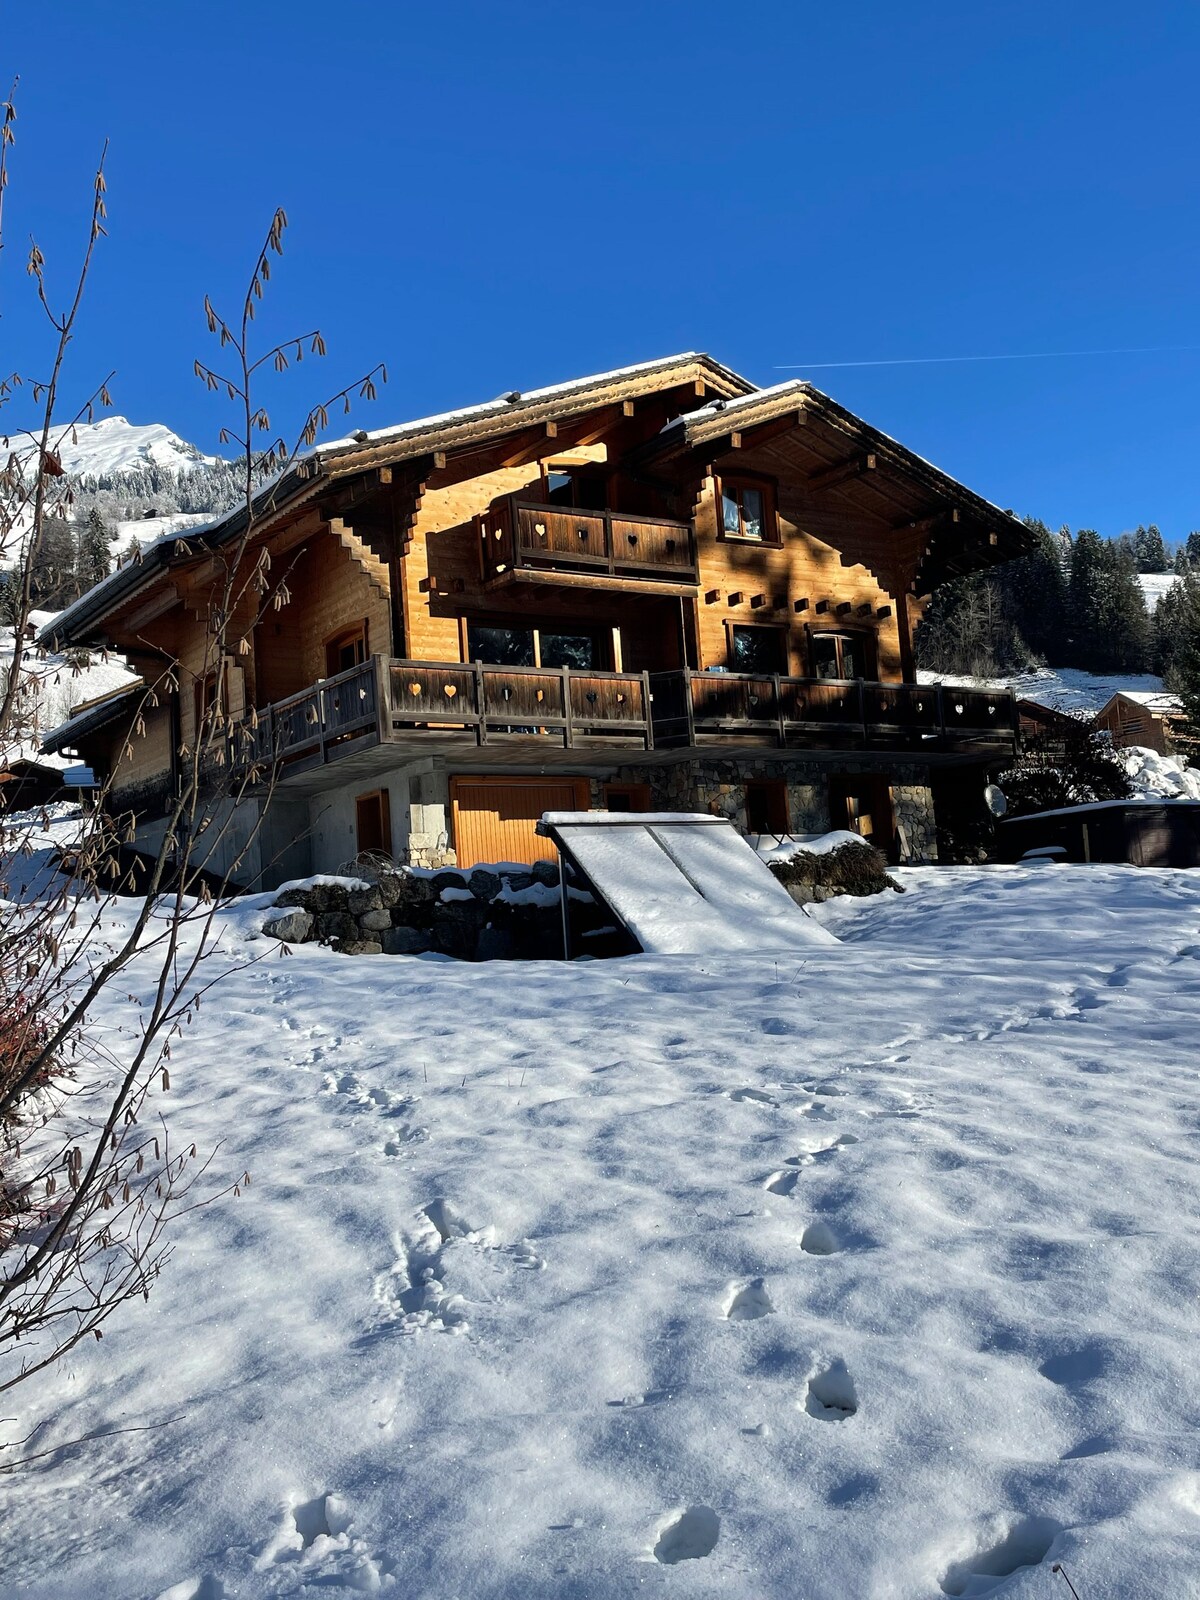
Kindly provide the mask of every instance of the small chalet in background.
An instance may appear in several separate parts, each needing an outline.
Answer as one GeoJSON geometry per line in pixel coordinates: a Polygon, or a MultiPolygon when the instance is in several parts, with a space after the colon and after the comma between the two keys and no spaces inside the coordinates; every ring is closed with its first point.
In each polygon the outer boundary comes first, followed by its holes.
{"type": "Polygon", "coordinates": [[[1182,724],[1182,703],[1177,696],[1164,692],[1118,691],[1095,716],[1095,729],[1110,733],[1113,745],[1122,748],[1134,746],[1148,748],[1164,754],[1173,752],[1176,746],[1176,735],[1182,724]]]}
{"type": "MultiPolygon", "coordinates": [[[[583,808],[699,810],[728,816],[749,833],[855,828],[897,860],[936,856],[935,807],[961,793],[976,795],[1013,750],[1018,731],[1012,695],[915,681],[912,640],[915,603],[945,580],[1019,555],[1030,540],[1025,526],[801,380],[761,390],[707,355],[683,354],[322,445],[272,489],[243,560],[251,568],[266,547],[288,603],[233,617],[219,684],[226,719],[256,718],[255,760],[278,777],[243,880],[263,884],[340,866],[367,849],[418,865],[534,860],[548,852],[534,825],[543,811],[583,808]]],[[[179,689],[153,703],[126,694],[89,708],[46,740],[46,749],[71,748],[112,783],[111,807],[135,813],[137,846],[157,850],[182,748],[189,747],[217,689],[204,664],[205,618],[222,553],[236,548],[244,518],[238,514],[157,543],[72,605],[41,635],[47,644],[114,648],[150,683],[171,663],[179,689]]],[[[249,838],[262,800],[243,799],[232,834],[249,838]]]]}

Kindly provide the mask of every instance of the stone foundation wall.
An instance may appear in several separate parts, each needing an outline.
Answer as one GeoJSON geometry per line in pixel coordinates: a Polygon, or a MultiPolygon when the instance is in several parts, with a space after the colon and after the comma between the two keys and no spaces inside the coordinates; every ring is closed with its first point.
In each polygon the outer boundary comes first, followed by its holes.
{"type": "MultiPolygon", "coordinates": [[[[289,943],[320,942],[349,955],[418,954],[434,951],[466,960],[519,959],[556,959],[563,955],[558,863],[540,862],[527,869],[477,867],[471,870],[445,869],[428,874],[402,869],[380,874],[376,882],[315,883],[283,892],[275,903],[276,913],[262,931],[289,943]]],[[[571,889],[573,938],[583,940],[590,953],[607,954],[617,931],[608,929],[608,913],[589,896],[571,889]]]]}

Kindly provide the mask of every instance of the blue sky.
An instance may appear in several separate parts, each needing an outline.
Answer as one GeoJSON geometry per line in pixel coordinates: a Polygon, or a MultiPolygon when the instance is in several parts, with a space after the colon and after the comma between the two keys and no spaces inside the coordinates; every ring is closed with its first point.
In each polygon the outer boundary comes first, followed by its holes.
{"type": "Polygon", "coordinates": [[[225,413],[190,373],[208,343],[199,306],[206,291],[231,310],[275,205],[285,206],[292,224],[261,327],[278,336],[320,325],[330,354],[265,390],[274,421],[295,423],[308,402],[383,358],[392,381],[355,419],[367,427],[686,348],[705,349],[763,385],[793,364],[847,405],[1004,506],[1112,534],[1152,519],[1174,540],[1199,525],[1197,392],[1200,380],[1198,149],[1194,107],[1200,10],[1189,4],[798,4],[492,4],[349,6],[209,1],[202,6],[65,1],[49,21],[34,7],[6,7],[0,73],[22,77],[0,279],[4,367],[37,368],[42,347],[23,268],[28,232],[64,270],[84,220],[91,164],[108,136],[109,227],[70,364],[78,390],[113,366],[115,408],[136,421],[162,421],[211,450],[225,413]],[[820,363],[1188,345],[1148,354],[932,365],[817,367],[820,363]]]}

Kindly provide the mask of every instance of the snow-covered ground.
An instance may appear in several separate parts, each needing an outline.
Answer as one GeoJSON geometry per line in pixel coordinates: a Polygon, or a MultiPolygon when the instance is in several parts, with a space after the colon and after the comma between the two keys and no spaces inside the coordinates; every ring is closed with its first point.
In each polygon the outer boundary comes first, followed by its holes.
{"type": "MultiPolygon", "coordinates": [[[[729,1596],[744,1600],[1066,1595],[1057,1560],[1085,1600],[1191,1595],[1200,1569],[1200,1299],[1197,1033],[1200,1026],[1200,874],[1110,867],[906,870],[906,894],[827,903],[820,915],[842,942],[789,958],[730,956],[468,966],[433,957],[352,959],[306,945],[283,957],[256,935],[263,902],[246,902],[225,918],[225,947],[237,959],[266,954],[213,991],[173,1062],[168,1109],[176,1135],[218,1149],[213,1184],[250,1168],[252,1187],[178,1225],[175,1256],[147,1305],[131,1306],[56,1370],[6,1397],[4,1435],[41,1459],[4,1481],[0,1593],[25,1600],[205,1600],[366,1592],[467,1597],[729,1596]]],[[[110,1044],[134,1039],[141,971],[102,1017],[110,1044]]]]}
{"type": "Polygon", "coordinates": [[[1146,573],[1138,574],[1138,581],[1142,589],[1147,607],[1152,614],[1155,610],[1160,599],[1178,579],[1177,573],[1169,572],[1152,574],[1146,573]]]}
{"type": "Polygon", "coordinates": [[[1024,698],[1056,710],[1094,715],[1118,692],[1164,693],[1164,686],[1160,677],[1150,674],[1093,674],[1079,669],[1045,667],[1003,679],[973,679],[920,670],[918,680],[929,684],[944,681],[973,685],[984,689],[1001,690],[1011,687],[1019,698],[1024,698]]]}

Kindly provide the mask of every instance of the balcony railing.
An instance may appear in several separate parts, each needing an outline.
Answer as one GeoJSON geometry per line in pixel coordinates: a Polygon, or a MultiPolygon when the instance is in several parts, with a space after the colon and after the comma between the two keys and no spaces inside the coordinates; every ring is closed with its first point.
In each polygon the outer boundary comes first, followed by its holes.
{"type": "Polygon", "coordinates": [[[648,675],[453,663],[415,662],[380,656],[258,711],[248,759],[267,770],[279,761],[293,767],[326,764],[372,743],[417,743],[427,735],[461,735],[465,742],[481,745],[532,739],[571,748],[609,742],[650,749],[652,742],[648,675]]]}
{"type": "Polygon", "coordinates": [[[782,746],[823,743],[931,748],[977,743],[1014,748],[1019,720],[1012,692],[991,692],[945,685],[934,686],[687,671],[652,676],[654,739],[657,747],[691,746],[721,738],[782,746]]]}
{"type": "Polygon", "coordinates": [[[494,502],[488,514],[480,519],[481,555],[484,580],[493,583],[513,574],[528,576],[554,571],[599,577],[649,579],[689,585],[698,581],[694,535],[690,523],[605,511],[576,510],[503,498],[494,502]]]}

